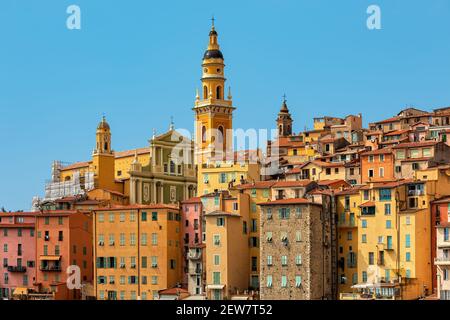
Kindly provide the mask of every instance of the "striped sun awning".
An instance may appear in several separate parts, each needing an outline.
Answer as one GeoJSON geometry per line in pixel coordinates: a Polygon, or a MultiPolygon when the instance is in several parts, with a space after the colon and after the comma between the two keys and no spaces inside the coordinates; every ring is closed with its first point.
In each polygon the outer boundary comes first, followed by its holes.
{"type": "Polygon", "coordinates": [[[44,256],[40,256],[40,260],[43,261],[47,260],[54,261],[59,261],[61,259],[61,255],[42,255],[44,256]]]}

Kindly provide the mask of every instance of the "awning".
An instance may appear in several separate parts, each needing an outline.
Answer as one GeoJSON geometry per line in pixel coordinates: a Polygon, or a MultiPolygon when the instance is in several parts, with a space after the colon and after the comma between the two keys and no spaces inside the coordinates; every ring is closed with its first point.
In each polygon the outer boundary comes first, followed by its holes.
{"type": "Polygon", "coordinates": [[[159,300],[176,300],[179,298],[176,296],[167,295],[163,296],[160,296],[159,300]]]}
{"type": "Polygon", "coordinates": [[[18,287],[14,290],[13,295],[27,295],[28,293],[28,288],[20,287],[18,287]]]}
{"type": "Polygon", "coordinates": [[[250,300],[249,296],[233,296],[232,295],[231,300],[250,300]]]}
{"type": "Polygon", "coordinates": [[[360,289],[373,288],[374,286],[373,284],[367,283],[364,283],[360,284],[356,284],[350,287],[353,289],[360,289]]]}
{"type": "Polygon", "coordinates": [[[47,255],[45,256],[40,256],[40,260],[42,261],[43,260],[58,261],[62,258],[61,257],[60,255],[47,255]]]}
{"type": "Polygon", "coordinates": [[[219,285],[207,285],[207,289],[223,289],[225,285],[221,284],[217,284],[219,285]]]}

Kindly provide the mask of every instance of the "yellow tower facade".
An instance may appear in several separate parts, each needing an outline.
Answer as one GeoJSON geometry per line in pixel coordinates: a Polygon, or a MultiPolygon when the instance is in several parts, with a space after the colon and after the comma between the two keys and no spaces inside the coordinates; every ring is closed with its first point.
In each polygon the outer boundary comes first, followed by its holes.
{"type": "Polygon", "coordinates": [[[202,84],[201,97],[198,89],[194,109],[195,114],[195,120],[196,164],[201,164],[210,161],[225,159],[226,155],[232,156],[232,113],[235,108],[232,105],[232,99],[230,89],[225,99],[225,85],[226,79],[224,73],[225,66],[223,56],[218,43],[218,36],[213,23],[209,36],[209,43],[203,57],[202,70],[202,84]]]}
{"type": "Polygon", "coordinates": [[[101,121],[98,125],[96,132],[96,146],[93,152],[92,161],[92,170],[94,173],[96,181],[96,187],[98,188],[116,191],[117,187],[115,180],[115,159],[114,152],[111,148],[111,132],[109,124],[106,121],[104,115],[101,121]]]}

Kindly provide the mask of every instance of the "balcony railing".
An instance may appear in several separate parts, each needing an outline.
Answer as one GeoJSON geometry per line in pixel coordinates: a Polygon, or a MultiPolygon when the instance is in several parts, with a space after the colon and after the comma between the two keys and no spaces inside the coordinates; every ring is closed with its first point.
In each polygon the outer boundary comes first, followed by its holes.
{"type": "Polygon", "coordinates": [[[188,254],[188,258],[194,260],[200,259],[201,257],[201,252],[189,252],[188,254]]]}
{"type": "Polygon", "coordinates": [[[61,266],[41,266],[40,269],[42,271],[53,271],[57,272],[61,271],[61,266]]]}
{"type": "Polygon", "coordinates": [[[436,257],[434,261],[435,261],[435,264],[450,264],[450,256],[439,256],[441,257],[436,257]]]}
{"type": "Polygon", "coordinates": [[[355,221],[351,221],[350,219],[350,221],[346,220],[347,221],[339,221],[338,223],[338,227],[347,228],[352,227],[356,227],[356,223],[355,221]]]}
{"type": "Polygon", "coordinates": [[[408,190],[408,196],[422,196],[424,195],[424,191],[422,190],[408,190]]]}
{"type": "Polygon", "coordinates": [[[26,272],[26,267],[22,266],[8,266],[7,269],[10,272],[26,272]]]}

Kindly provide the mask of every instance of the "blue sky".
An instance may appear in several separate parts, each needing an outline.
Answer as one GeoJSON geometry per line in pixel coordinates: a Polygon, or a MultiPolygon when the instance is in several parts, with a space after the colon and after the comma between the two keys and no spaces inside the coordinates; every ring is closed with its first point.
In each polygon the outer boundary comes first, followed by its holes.
{"type": "Polygon", "coordinates": [[[43,194],[45,180],[50,177],[50,163],[56,159],[72,162],[90,159],[95,140],[95,127],[104,112],[112,128],[114,150],[122,150],[145,146],[155,127],[159,133],[166,130],[173,114],[177,127],[192,129],[195,88],[200,85],[202,55],[206,47],[211,15],[216,16],[216,27],[227,67],[226,74],[236,108],[233,126],[241,128],[272,128],[285,92],[294,118],[294,132],[312,127],[312,117],[326,115],[342,116],[361,112],[365,123],[389,117],[407,105],[428,109],[450,105],[450,2],[446,0],[419,1],[403,0],[288,1],[284,0],[259,1],[147,1],[53,0],[31,1],[3,0],[0,6],[0,74],[1,164],[0,205],[10,210],[29,209],[32,196],[43,194]],[[366,9],[371,4],[380,5],[382,14],[382,30],[371,31],[366,28],[366,9]],[[75,3],[81,7],[81,30],[67,30],[66,25],[66,7],[75,3]]]}

